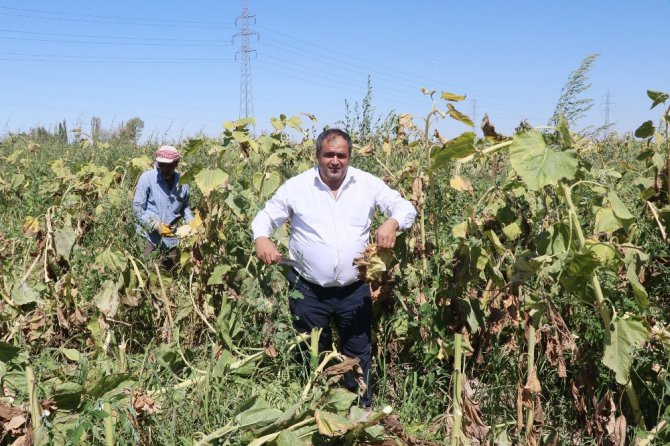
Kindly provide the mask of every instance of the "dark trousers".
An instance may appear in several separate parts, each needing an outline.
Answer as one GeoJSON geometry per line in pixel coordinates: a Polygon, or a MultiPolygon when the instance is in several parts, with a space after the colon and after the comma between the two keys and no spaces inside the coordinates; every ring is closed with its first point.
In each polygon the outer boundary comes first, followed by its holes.
{"type": "MultiPolygon", "coordinates": [[[[300,292],[302,298],[289,298],[289,304],[293,319],[294,328],[301,333],[311,333],[312,328],[323,328],[319,341],[319,352],[332,350],[332,333],[330,323],[333,318],[338,331],[339,343],[339,351],[346,356],[359,358],[367,390],[364,395],[360,397],[359,406],[369,406],[371,394],[370,384],[371,346],[371,327],[372,305],[369,285],[359,281],[343,287],[331,287],[325,288],[302,279],[291,270],[288,277],[291,288],[300,292]]],[[[345,385],[349,390],[356,391],[357,385],[354,377],[349,374],[345,374],[345,385]]]]}

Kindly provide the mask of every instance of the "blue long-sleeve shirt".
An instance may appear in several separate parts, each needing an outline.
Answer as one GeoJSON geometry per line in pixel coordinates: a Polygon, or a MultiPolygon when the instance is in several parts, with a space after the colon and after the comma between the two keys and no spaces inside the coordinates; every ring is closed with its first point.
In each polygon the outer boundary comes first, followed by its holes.
{"type": "Polygon", "coordinates": [[[147,238],[155,247],[162,243],[165,247],[170,248],[176,247],[179,241],[177,237],[161,237],[155,229],[156,223],[174,224],[181,216],[186,224],[194,218],[189,205],[190,192],[188,185],[179,184],[180,174],[175,171],[171,189],[157,168],[142,172],[137,184],[133,201],[133,209],[138,222],[138,232],[147,238]]]}

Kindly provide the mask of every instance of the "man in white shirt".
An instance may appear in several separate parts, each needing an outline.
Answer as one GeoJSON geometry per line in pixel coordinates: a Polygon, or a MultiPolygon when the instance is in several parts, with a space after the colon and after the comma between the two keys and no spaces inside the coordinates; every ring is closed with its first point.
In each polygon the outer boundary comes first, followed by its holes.
{"type": "MultiPolygon", "coordinates": [[[[396,230],[410,228],[417,214],[414,207],[380,179],[366,172],[349,166],[352,144],[350,136],[340,129],[330,129],[320,134],[316,142],[317,166],[286,181],[255,217],[252,224],[256,254],[265,264],[277,264],[283,257],[269,237],[274,229],[290,221],[289,257],[300,266],[290,271],[288,277],[291,287],[302,294],[302,299],[290,299],[289,304],[297,331],[308,333],[315,327],[324,328],[318,345],[321,351],[331,349],[330,319],[334,317],[338,330],[341,353],[351,357],[359,357],[366,384],[369,377],[371,353],[371,300],[369,286],[358,280],[358,272],[352,261],[367,248],[372,219],[376,206],[389,218],[374,233],[378,248],[393,248],[396,240],[396,230]]],[[[361,406],[370,406],[370,386],[359,402],[361,406]]],[[[349,376],[345,378],[347,387],[353,391],[356,387],[355,380],[349,376]]]]}

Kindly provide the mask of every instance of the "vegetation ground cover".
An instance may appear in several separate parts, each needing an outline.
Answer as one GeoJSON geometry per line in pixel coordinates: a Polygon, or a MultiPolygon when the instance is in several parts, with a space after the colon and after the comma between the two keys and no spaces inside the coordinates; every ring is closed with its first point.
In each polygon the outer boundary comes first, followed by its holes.
{"type": "MultiPolygon", "coordinates": [[[[132,192],[139,174],[150,165],[154,145],[137,146],[128,138],[11,134],[1,140],[0,203],[4,212],[0,216],[0,444],[360,444],[665,444],[670,390],[668,375],[668,329],[670,197],[667,94],[649,91],[651,106],[661,108],[659,126],[649,120],[632,134],[597,139],[573,132],[562,113],[551,128],[535,129],[523,124],[513,136],[500,135],[486,119],[483,139],[470,132],[448,140],[437,129],[452,122],[473,123],[456,108],[463,95],[423,91],[433,105],[424,118],[398,114],[371,126],[368,118],[349,123],[355,142],[353,165],[375,173],[413,202],[420,214],[413,229],[401,235],[391,258],[364,258],[374,297],[374,413],[368,415],[351,404],[356,396],[338,386],[343,372],[356,371],[356,364],[335,351],[318,356],[311,336],[299,336],[292,329],[287,303],[292,297],[280,266],[263,266],[253,255],[250,221],[283,180],[314,165],[314,135],[304,128],[312,116],[273,118],[273,132],[254,137],[251,118],[227,123],[220,138],[194,138],[183,143],[182,181],[193,185],[194,222],[181,227],[181,265],[174,275],[161,270],[155,258],[143,259],[131,209],[132,192]],[[295,356],[300,349],[311,351],[312,370],[304,370],[295,356]]],[[[287,245],[286,230],[277,233],[278,247],[287,245]]]]}

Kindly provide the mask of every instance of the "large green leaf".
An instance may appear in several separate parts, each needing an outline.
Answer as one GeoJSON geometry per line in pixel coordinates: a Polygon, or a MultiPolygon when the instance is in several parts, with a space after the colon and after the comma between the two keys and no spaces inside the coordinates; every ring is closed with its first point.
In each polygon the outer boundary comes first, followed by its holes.
{"type": "Polygon", "coordinates": [[[35,290],[29,286],[26,282],[21,282],[18,286],[14,286],[11,294],[12,300],[15,304],[20,306],[32,303],[39,302],[40,298],[40,294],[35,290]]]}
{"type": "Polygon", "coordinates": [[[655,129],[652,121],[648,120],[638,127],[634,133],[635,137],[643,139],[649,138],[654,135],[655,129]]]}
{"type": "Polygon", "coordinates": [[[208,280],[207,285],[220,285],[224,283],[223,279],[225,275],[233,268],[227,264],[222,264],[216,266],[213,271],[208,280]]]}
{"type": "Polygon", "coordinates": [[[202,169],[195,177],[195,181],[205,197],[207,197],[215,190],[227,184],[229,178],[229,174],[218,168],[213,169],[202,169]]]}
{"type": "Polygon", "coordinates": [[[623,227],[620,221],[615,217],[612,207],[606,206],[598,209],[595,216],[595,222],[593,230],[594,234],[603,233],[610,234],[623,227]]]}
{"type": "Polygon", "coordinates": [[[433,153],[432,159],[431,169],[435,170],[443,168],[451,161],[460,159],[468,156],[474,154],[476,150],[474,145],[475,135],[473,132],[466,132],[449,141],[444,145],[442,149],[433,153]]]}
{"type": "Polygon", "coordinates": [[[94,298],[95,303],[101,313],[108,317],[114,317],[118,309],[120,302],[117,283],[111,280],[107,280],[102,286],[94,298]]]}
{"type": "Polygon", "coordinates": [[[269,404],[257,395],[256,395],[243,402],[238,408],[236,412],[235,421],[241,426],[249,429],[254,428],[258,428],[270,424],[279,418],[282,414],[281,410],[271,408],[269,404]]]}
{"type": "Polygon", "coordinates": [[[511,281],[514,284],[519,284],[523,283],[533,276],[541,267],[542,263],[534,259],[531,251],[525,251],[516,256],[514,267],[514,272],[511,281]]]}
{"type": "Polygon", "coordinates": [[[578,290],[581,290],[585,284],[589,282],[598,266],[600,266],[600,260],[595,252],[585,247],[580,251],[572,253],[567,259],[565,271],[561,278],[561,281],[568,291],[578,294],[578,290]]]}
{"type": "Polygon", "coordinates": [[[10,362],[15,358],[19,356],[20,348],[12,345],[6,342],[0,341],[0,362],[10,362]]]}
{"type": "Polygon", "coordinates": [[[127,262],[123,252],[116,250],[112,250],[111,247],[106,247],[101,253],[96,256],[94,268],[99,268],[103,270],[108,270],[114,272],[119,272],[124,270],[127,266],[127,262]]]}
{"type": "Polygon", "coordinates": [[[521,177],[530,190],[536,190],[548,185],[557,185],[560,179],[572,180],[575,176],[578,162],[573,151],[565,151],[559,152],[547,147],[542,135],[537,130],[524,133],[515,135],[510,150],[510,160],[513,168],[521,177]]]}
{"type": "Polygon", "coordinates": [[[259,408],[253,408],[246,411],[239,415],[239,426],[250,429],[257,428],[270,424],[280,417],[283,412],[277,409],[268,407],[268,408],[257,407],[259,408]]]}
{"type": "Polygon", "coordinates": [[[77,408],[81,402],[85,390],[83,386],[77,383],[69,382],[59,384],[55,387],[51,396],[60,410],[73,410],[77,408]]]}
{"type": "Polygon", "coordinates": [[[643,345],[649,336],[649,332],[642,318],[626,316],[622,317],[615,316],[611,324],[610,329],[606,331],[605,346],[603,360],[603,364],[615,372],[616,380],[619,384],[626,384],[629,379],[630,369],[634,352],[643,345]]]}
{"type": "Polygon", "coordinates": [[[66,227],[62,229],[57,231],[56,231],[54,236],[56,248],[57,253],[61,256],[67,261],[69,261],[70,255],[76,239],[75,231],[70,227],[66,227]]]}
{"type": "Polygon", "coordinates": [[[347,431],[353,427],[353,424],[345,417],[341,415],[329,412],[317,410],[315,414],[316,421],[319,433],[326,436],[331,437],[340,436],[344,435],[347,431]]]}
{"type": "Polygon", "coordinates": [[[606,242],[601,242],[591,239],[586,239],[584,249],[593,253],[597,258],[600,265],[606,267],[617,267],[620,263],[620,256],[616,248],[613,244],[606,242]]]}
{"type": "Polygon", "coordinates": [[[632,214],[614,191],[610,190],[608,193],[608,199],[612,208],[614,214],[616,218],[625,222],[626,221],[634,220],[635,216],[632,214]]]}
{"type": "Polygon", "coordinates": [[[256,172],[252,178],[252,183],[256,191],[260,191],[262,197],[268,196],[274,192],[279,186],[281,181],[280,175],[276,172],[256,172]]]}
{"type": "Polygon", "coordinates": [[[557,222],[542,233],[537,236],[536,240],[537,252],[541,255],[548,255],[552,256],[558,254],[568,251],[571,238],[570,235],[570,226],[563,222],[557,222]]]}
{"type": "Polygon", "coordinates": [[[666,93],[657,91],[647,90],[647,94],[649,98],[653,100],[652,106],[649,108],[652,109],[656,106],[661,103],[665,103],[665,102],[669,97],[670,96],[666,93]]]}
{"type": "Polygon", "coordinates": [[[94,398],[100,397],[109,392],[119,390],[125,383],[129,388],[132,383],[131,373],[114,373],[99,378],[99,379],[92,383],[88,383],[86,387],[86,393],[94,398]]]}
{"type": "Polygon", "coordinates": [[[295,432],[287,430],[283,430],[279,435],[276,441],[276,446],[304,446],[305,442],[299,438],[295,432]]]}
{"type": "Polygon", "coordinates": [[[325,410],[336,412],[347,410],[351,405],[353,401],[357,399],[357,395],[343,388],[338,387],[330,389],[325,397],[323,408],[325,410]]]}
{"type": "Polygon", "coordinates": [[[630,263],[626,269],[626,277],[630,284],[638,306],[642,310],[648,309],[649,304],[648,294],[644,287],[641,283],[637,274],[635,270],[635,263],[630,263]]]}

